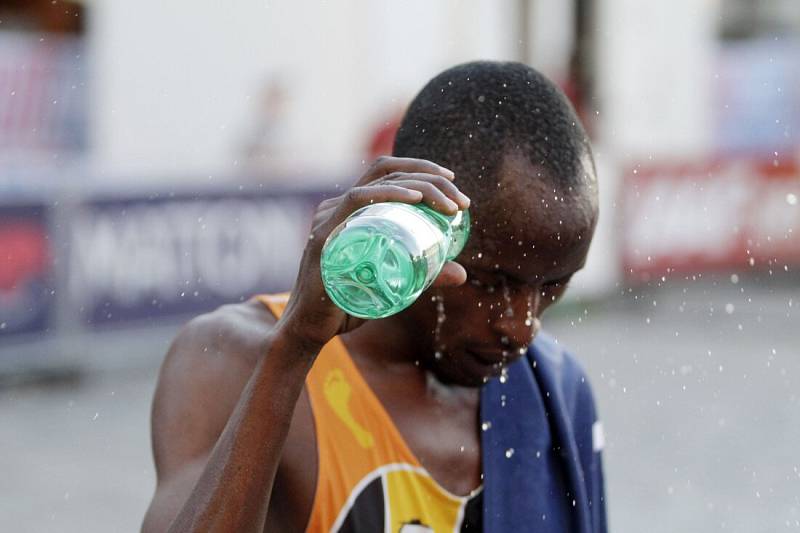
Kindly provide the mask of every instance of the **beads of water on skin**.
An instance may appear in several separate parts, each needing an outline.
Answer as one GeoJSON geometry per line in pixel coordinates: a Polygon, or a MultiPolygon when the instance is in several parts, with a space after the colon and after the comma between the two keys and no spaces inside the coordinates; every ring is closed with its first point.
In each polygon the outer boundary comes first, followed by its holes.
{"type": "Polygon", "coordinates": [[[502,288],[504,301],[506,305],[506,308],[504,312],[505,316],[510,317],[514,317],[514,313],[513,308],[511,304],[510,292],[505,276],[502,279],[502,288]]]}
{"type": "MultiPolygon", "coordinates": [[[[437,320],[434,332],[434,345],[438,350],[440,347],[440,339],[442,326],[446,319],[443,295],[432,296],[432,300],[436,302],[437,320]]],[[[441,358],[441,352],[437,351],[435,354],[437,360],[441,358]]]]}

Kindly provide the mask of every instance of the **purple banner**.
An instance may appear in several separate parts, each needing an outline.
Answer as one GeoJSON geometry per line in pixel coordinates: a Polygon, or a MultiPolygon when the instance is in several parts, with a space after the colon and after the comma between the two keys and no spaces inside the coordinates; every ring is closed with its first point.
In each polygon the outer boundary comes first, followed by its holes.
{"type": "Polygon", "coordinates": [[[69,225],[69,242],[66,265],[70,306],[76,309],[85,323],[100,325],[135,320],[155,320],[168,315],[193,314],[212,309],[223,303],[240,301],[257,293],[289,290],[294,280],[314,209],[324,196],[319,192],[279,195],[255,194],[149,197],[90,201],[75,213],[69,225]]]}

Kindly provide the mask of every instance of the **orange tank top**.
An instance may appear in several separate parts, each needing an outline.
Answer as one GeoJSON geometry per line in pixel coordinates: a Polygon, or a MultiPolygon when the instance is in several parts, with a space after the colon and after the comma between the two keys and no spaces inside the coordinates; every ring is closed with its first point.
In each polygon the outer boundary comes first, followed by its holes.
{"type": "MultiPolygon", "coordinates": [[[[457,496],[442,488],[421,465],[411,451],[381,403],[361,375],[340,339],[336,336],[322,349],[306,379],[306,388],[309,395],[315,425],[318,456],[317,484],[307,531],[312,533],[331,532],[356,533],[399,532],[403,533],[480,531],[482,506],[481,487],[464,497],[457,496]]],[[[280,316],[288,298],[286,294],[274,296],[264,295],[258,297],[276,317],[280,316]]]]}

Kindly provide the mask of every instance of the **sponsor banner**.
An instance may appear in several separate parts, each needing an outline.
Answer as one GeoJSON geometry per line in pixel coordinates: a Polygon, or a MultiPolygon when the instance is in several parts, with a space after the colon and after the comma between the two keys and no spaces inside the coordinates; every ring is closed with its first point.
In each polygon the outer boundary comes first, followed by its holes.
{"type": "Polygon", "coordinates": [[[621,192],[621,253],[626,277],[631,281],[643,281],[673,273],[686,274],[711,270],[736,269],[790,270],[800,266],[800,168],[797,161],[775,160],[723,160],[704,163],[643,168],[637,167],[626,173],[621,192]]]}
{"type": "Polygon", "coordinates": [[[52,254],[46,219],[47,213],[44,205],[18,205],[14,206],[0,206],[0,339],[19,333],[36,333],[45,331],[52,326],[54,292],[52,254]]]}
{"type": "Polygon", "coordinates": [[[324,196],[319,193],[279,195],[223,195],[192,197],[155,197],[90,201],[75,212],[70,224],[66,279],[70,303],[87,323],[98,325],[141,319],[157,319],[166,315],[198,313],[225,303],[240,301],[256,293],[288,290],[293,283],[315,207],[324,196]]]}

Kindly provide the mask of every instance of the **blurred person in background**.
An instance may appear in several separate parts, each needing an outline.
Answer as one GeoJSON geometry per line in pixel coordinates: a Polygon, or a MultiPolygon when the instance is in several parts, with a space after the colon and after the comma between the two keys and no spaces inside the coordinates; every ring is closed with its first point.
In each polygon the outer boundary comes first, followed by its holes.
{"type": "Polygon", "coordinates": [[[562,296],[572,275],[583,267],[598,216],[595,168],[586,134],[561,91],[539,73],[520,63],[476,62],[453,67],[429,81],[408,108],[394,143],[394,157],[380,157],[344,195],[324,201],[318,208],[293,291],[287,296],[258,296],[245,303],[229,305],[191,321],[176,338],[163,364],[152,411],[153,446],[158,479],[156,491],[142,527],[143,531],[561,531],[604,532],[606,528],[601,456],[602,436],[587,378],[574,358],[540,329],[540,315],[562,296]],[[383,320],[361,321],[348,316],[332,303],[322,287],[319,266],[322,245],[331,231],[358,207],[384,201],[423,203],[449,216],[469,207],[473,221],[470,241],[455,262],[447,262],[431,289],[406,310],[383,320]]]}
{"type": "Polygon", "coordinates": [[[394,106],[395,108],[383,113],[381,121],[373,125],[369,131],[368,141],[366,148],[366,157],[368,161],[372,161],[381,156],[391,155],[396,134],[400,126],[405,111],[404,107],[394,106]]]}
{"type": "Polygon", "coordinates": [[[262,84],[259,90],[255,109],[245,135],[242,148],[245,158],[245,168],[259,178],[283,178],[282,174],[297,164],[292,154],[288,153],[287,134],[288,125],[287,118],[287,109],[289,98],[285,81],[279,77],[273,77],[262,84]]]}

